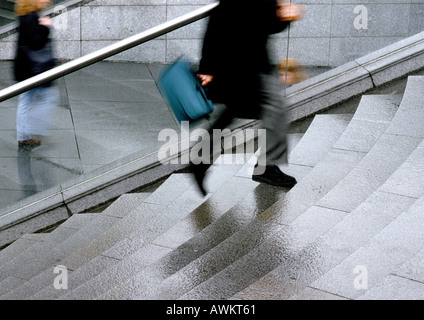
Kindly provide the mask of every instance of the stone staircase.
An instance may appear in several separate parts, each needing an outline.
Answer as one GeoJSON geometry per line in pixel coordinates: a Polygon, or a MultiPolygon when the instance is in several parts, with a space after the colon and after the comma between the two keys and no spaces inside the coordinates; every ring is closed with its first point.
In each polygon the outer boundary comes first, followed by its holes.
{"type": "Polygon", "coordinates": [[[215,163],[207,177],[207,197],[201,197],[190,175],[182,173],[172,175],[153,192],[124,194],[102,212],[75,214],[49,234],[26,234],[0,252],[0,299],[160,299],[213,299],[424,299],[424,232],[424,141],[424,76],[410,76],[403,95],[389,94],[364,95],[354,114],[317,114],[305,134],[291,134],[289,165],[281,169],[297,178],[298,184],[290,190],[256,183],[249,177],[256,155],[224,155],[215,163]],[[54,285],[59,273],[57,265],[67,271],[67,289],[57,289],[54,285]]]}
{"type": "Polygon", "coordinates": [[[15,0],[0,0],[0,26],[2,26],[15,21],[16,19],[14,12],[15,0]]]}

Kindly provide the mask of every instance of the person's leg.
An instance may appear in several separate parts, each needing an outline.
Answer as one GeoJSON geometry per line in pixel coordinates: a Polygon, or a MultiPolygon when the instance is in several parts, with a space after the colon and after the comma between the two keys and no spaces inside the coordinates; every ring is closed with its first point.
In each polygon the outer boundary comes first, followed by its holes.
{"type": "Polygon", "coordinates": [[[274,185],[286,187],[293,187],[296,183],[296,179],[281,172],[278,165],[287,163],[288,155],[287,135],[289,131],[289,125],[286,116],[282,86],[277,77],[265,75],[261,75],[260,100],[262,128],[266,130],[266,145],[261,147],[261,151],[258,157],[258,162],[254,170],[252,178],[256,181],[268,183],[274,185]]]}
{"type": "Polygon", "coordinates": [[[53,110],[58,104],[59,99],[59,95],[57,87],[53,85],[45,87],[38,87],[37,89],[38,99],[32,111],[31,120],[31,132],[33,135],[46,136],[48,135],[48,130],[49,122],[51,118],[53,110]]]}
{"type": "Polygon", "coordinates": [[[16,121],[17,141],[21,144],[32,139],[31,133],[30,122],[30,116],[32,108],[33,108],[36,89],[31,89],[31,90],[24,92],[19,95],[18,102],[17,112],[16,117],[16,121]]]}
{"type": "Polygon", "coordinates": [[[226,107],[215,122],[210,126],[208,130],[209,138],[204,140],[209,145],[201,147],[201,150],[206,150],[206,148],[210,148],[209,149],[210,160],[206,163],[203,162],[198,164],[191,163],[190,167],[190,171],[194,174],[195,179],[200,190],[204,196],[208,193],[207,192],[204,187],[204,180],[206,172],[215,161],[220,155],[221,149],[220,147],[214,147],[214,143],[221,143],[221,135],[217,136],[214,136],[214,129],[219,131],[224,129],[233,121],[234,117],[233,113],[230,108],[226,107]],[[220,153],[215,153],[213,152],[219,149],[220,153]]]}

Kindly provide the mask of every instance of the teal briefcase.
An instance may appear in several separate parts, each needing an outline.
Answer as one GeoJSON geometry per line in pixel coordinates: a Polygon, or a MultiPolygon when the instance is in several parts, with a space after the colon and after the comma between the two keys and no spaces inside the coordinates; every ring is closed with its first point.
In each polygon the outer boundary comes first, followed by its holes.
{"type": "Polygon", "coordinates": [[[205,117],[211,113],[214,109],[211,101],[207,97],[204,89],[201,85],[200,81],[197,76],[192,70],[192,65],[184,59],[179,59],[164,69],[159,76],[159,86],[162,92],[170,106],[178,122],[185,121],[195,121],[205,117]]]}

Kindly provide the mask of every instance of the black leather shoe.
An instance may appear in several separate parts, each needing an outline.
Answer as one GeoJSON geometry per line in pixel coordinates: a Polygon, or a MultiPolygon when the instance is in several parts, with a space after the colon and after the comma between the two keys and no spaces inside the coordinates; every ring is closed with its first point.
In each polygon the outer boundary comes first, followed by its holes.
{"type": "Polygon", "coordinates": [[[258,182],[265,183],[276,186],[285,187],[290,188],[294,186],[297,182],[295,178],[286,174],[280,170],[278,166],[274,165],[270,166],[266,166],[264,172],[260,174],[255,174],[255,170],[258,171],[258,166],[256,163],[252,178],[253,180],[258,182]]]}
{"type": "Polygon", "coordinates": [[[21,148],[33,148],[37,147],[41,145],[41,140],[35,139],[28,139],[30,140],[26,140],[18,141],[18,147],[21,148]]]}

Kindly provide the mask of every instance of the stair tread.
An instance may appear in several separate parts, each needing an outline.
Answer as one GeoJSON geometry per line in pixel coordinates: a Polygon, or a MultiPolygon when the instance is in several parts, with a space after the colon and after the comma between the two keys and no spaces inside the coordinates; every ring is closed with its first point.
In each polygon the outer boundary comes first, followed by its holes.
{"type": "MultiPolygon", "coordinates": [[[[344,131],[348,125],[351,115],[342,114],[340,115],[316,115],[307,130],[299,139],[296,143],[291,144],[289,139],[289,149],[288,164],[283,164],[279,166],[284,172],[299,179],[306,175],[314,165],[316,165],[325,155],[331,147],[344,131]],[[324,135],[323,139],[316,139],[316,135],[324,135]]],[[[256,155],[249,160],[248,165],[244,166],[235,176],[251,177],[256,160],[256,155]]]]}
{"type": "MultiPolygon", "coordinates": [[[[328,115],[321,117],[316,118],[318,119],[323,119],[325,118],[331,121],[331,118],[336,119],[342,124],[338,126],[325,126],[325,128],[329,128],[335,132],[335,137],[339,136],[348,123],[347,119],[350,119],[350,116],[342,115],[328,115]]],[[[162,238],[156,239],[156,243],[160,243],[161,246],[166,245],[163,240],[164,238],[168,241],[167,245],[170,246],[184,242],[187,238],[185,237],[191,232],[186,232],[189,230],[184,230],[184,232],[179,232],[179,234],[184,234],[183,240],[179,239],[171,238],[172,240],[166,239],[166,234],[162,235],[162,238]]],[[[329,145],[328,141],[325,141],[327,148],[335,141],[335,138],[330,138],[331,143],[329,145]]],[[[171,229],[169,234],[176,235],[175,230],[171,229]]],[[[322,123],[320,126],[316,126],[316,131],[319,132],[318,128],[321,126],[322,129],[323,125],[322,123]]],[[[318,144],[314,144],[318,147],[320,146],[318,144]]],[[[179,227],[175,226],[174,229],[179,227]]],[[[295,155],[295,150],[293,150],[293,151],[295,155]]],[[[322,141],[324,140],[319,140],[322,141]]]]}
{"type": "MultiPolygon", "coordinates": [[[[209,198],[208,201],[202,204],[185,218],[176,224],[171,226],[171,228],[161,233],[159,239],[151,239],[152,241],[151,245],[157,245],[159,241],[160,243],[159,247],[170,250],[178,243],[186,241],[186,236],[191,237],[187,234],[197,233],[199,230],[198,228],[202,229],[211,223],[210,219],[216,219],[235,204],[240,199],[240,195],[244,194],[256,186],[258,184],[250,180],[243,183],[243,188],[240,188],[240,179],[247,180],[244,178],[240,178],[234,177],[232,181],[230,180],[227,185],[223,187],[209,198]],[[235,186],[239,186],[236,193],[232,192],[232,201],[220,202],[218,206],[215,201],[222,200],[224,194],[229,194],[233,190],[235,186]],[[178,234],[178,238],[175,238],[175,228],[181,228],[181,226],[188,226],[182,239],[180,238],[181,234],[178,234]]],[[[87,290],[93,290],[94,285],[87,285],[87,290]]],[[[107,273],[111,272],[113,273],[116,271],[106,270],[107,273]]]]}
{"type": "MultiPolygon", "coordinates": [[[[156,234],[151,230],[153,225],[144,223],[154,221],[158,226],[156,233],[161,231],[164,226],[171,224],[173,220],[178,219],[178,214],[184,213],[187,209],[187,203],[194,208],[199,205],[199,201],[203,201],[196,190],[197,195],[194,194],[194,190],[190,190],[185,197],[181,197],[181,204],[178,206],[173,206],[172,210],[167,209],[168,201],[163,199],[166,194],[163,190],[172,188],[173,193],[175,188],[175,182],[180,180],[179,187],[180,191],[178,196],[183,193],[188,187],[193,186],[191,175],[183,174],[177,174],[167,184],[165,183],[160,187],[158,193],[162,193],[160,197],[153,196],[154,193],[142,201],[135,210],[136,212],[142,206],[146,207],[145,217],[140,220],[141,215],[137,213],[133,215],[133,218],[129,215],[124,218],[120,224],[114,225],[111,229],[104,233],[97,239],[69,256],[64,258],[61,263],[74,270],[105,250],[122,240],[130,242],[131,250],[136,250],[136,243],[141,246],[147,239],[131,239],[131,232],[143,235],[147,234],[141,230],[147,228],[149,236],[156,234]],[[169,218],[157,219],[157,212],[161,212],[163,216],[169,218]],[[160,206],[158,203],[164,203],[160,206]],[[170,212],[165,214],[166,210],[170,212]]],[[[240,166],[234,166],[234,168],[229,170],[225,173],[214,179],[213,188],[217,188],[219,184],[225,182],[228,176],[233,174],[238,170],[240,166]]],[[[119,209],[119,204],[113,210],[119,209]]],[[[110,254],[116,256],[117,252],[110,254]]],[[[112,210],[109,206],[108,211],[112,210]]]]}
{"type": "Polygon", "coordinates": [[[401,101],[401,95],[364,95],[361,99],[360,103],[351,121],[350,125],[339,140],[334,146],[335,148],[352,150],[366,152],[373,146],[381,135],[387,128],[397,111],[401,101]],[[373,131],[372,135],[369,131],[373,131]]]}
{"type": "Polygon", "coordinates": [[[167,206],[174,201],[184,193],[188,189],[193,186],[194,182],[190,174],[172,174],[163,184],[148,197],[146,198],[144,202],[149,203],[158,204],[162,205],[167,206]]]}
{"type": "Polygon", "coordinates": [[[0,297],[6,294],[17,287],[24,284],[26,281],[26,280],[18,278],[12,276],[8,276],[0,282],[0,297]]]}
{"type": "Polygon", "coordinates": [[[150,196],[150,193],[133,193],[131,194],[124,194],[120,196],[111,204],[104,210],[99,214],[122,218],[130,211],[137,207],[143,201],[150,196]]]}
{"type": "Polygon", "coordinates": [[[46,234],[40,233],[36,234],[28,234],[24,235],[2,250],[0,252],[0,261],[7,261],[12,259],[19,254],[24,250],[25,250],[42,239],[46,236],[46,234]]]}
{"type": "MultiPolygon", "coordinates": [[[[96,276],[84,282],[79,280],[80,285],[71,291],[59,296],[56,294],[55,298],[63,300],[86,299],[92,299],[96,296],[125,281],[133,275],[164,256],[171,251],[171,249],[149,244],[129,256],[124,260],[116,260],[117,263],[109,267],[106,272],[98,272],[96,276]]],[[[91,260],[90,263],[83,266],[80,270],[85,270],[87,265],[92,265],[91,260]]],[[[49,299],[52,296],[47,292],[49,299]]],[[[85,271],[80,274],[84,275],[85,271]]]]}
{"type": "Polygon", "coordinates": [[[389,275],[375,287],[369,289],[366,293],[361,296],[356,299],[358,300],[424,300],[424,284],[419,282],[413,281],[394,275],[389,275]]]}
{"type": "Polygon", "coordinates": [[[401,136],[387,135],[383,135],[361,162],[329,192],[318,201],[317,205],[347,212],[351,212],[371,194],[375,190],[387,180],[408,157],[420,143],[422,139],[401,136]]]}
{"type": "MultiPolygon", "coordinates": [[[[105,211],[100,213],[80,214],[76,214],[72,216],[62,225],[77,230],[74,235],[71,235],[50,252],[43,253],[33,261],[30,274],[26,269],[19,277],[29,280],[37,277],[37,273],[43,273],[44,269],[49,267],[49,262],[53,261],[57,262],[69,254],[85,244],[98,234],[112,225],[117,221],[116,218],[122,218],[124,213],[120,210],[115,209],[116,204],[112,204],[105,211]],[[55,255],[53,259],[52,255],[55,255]]],[[[118,198],[115,202],[127,209],[135,205],[137,200],[142,200],[149,196],[149,193],[141,193],[137,194],[125,194],[118,198]]],[[[30,287],[34,288],[34,283],[24,283],[17,288],[13,288],[9,294],[2,297],[12,299],[25,297],[31,294],[31,290],[26,288],[30,287]]],[[[43,280],[51,286],[53,273],[49,268],[49,275],[48,280],[43,280]]]]}
{"type": "Polygon", "coordinates": [[[401,135],[415,137],[424,138],[424,127],[422,123],[424,108],[424,93],[422,89],[424,80],[424,76],[410,76],[407,83],[401,105],[393,120],[390,124],[387,130],[387,134],[401,135]]]}
{"type": "MultiPolygon", "coordinates": [[[[328,232],[314,241],[313,248],[332,263],[321,267],[317,261],[313,262],[317,270],[319,270],[318,274],[306,269],[302,272],[294,274],[286,270],[295,270],[300,264],[310,265],[300,258],[296,263],[284,263],[249,287],[235,296],[242,299],[244,295],[250,296],[259,290],[267,291],[271,297],[289,298],[289,296],[273,291],[272,286],[269,279],[273,279],[273,284],[280,288],[290,285],[290,278],[296,278],[298,282],[307,283],[329,270],[326,274],[316,281],[314,288],[335,294],[341,293],[332,287],[331,281],[339,281],[333,279],[329,280],[329,274],[335,274],[332,268],[359,248],[366,246],[369,240],[381,232],[388,225],[413,206],[417,199],[416,194],[424,194],[424,187],[421,183],[421,193],[415,187],[412,193],[388,193],[386,185],[392,185],[396,182],[400,190],[408,190],[411,182],[407,180],[398,180],[398,172],[405,173],[409,168],[409,172],[420,173],[415,177],[419,180],[424,179],[424,172],[419,168],[422,168],[423,147],[424,141],[408,159],[384,184],[359,206],[328,232]]],[[[303,291],[310,289],[302,289],[299,294],[307,294],[303,291]]]]}
{"type": "MultiPolygon", "coordinates": [[[[172,244],[180,244],[196,235],[190,235],[189,226],[185,229],[181,226],[176,226],[168,232],[173,236],[172,241],[165,239],[164,235],[160,238],[155,240],[155,243],[162,245],[166,245],[170,246],[172,244]],[[183,240],[174,238],[179,235],[183,235],[183,240]]],[[[341,130],[336,126],[324,126],[331,129],[335,132],[336,137],[340,135],[343,130],[341,130]]],[[[325,118],[332,122],[331,118],[344,118],[340,116],[329,115],[324,117],[318,117],[317,122],[321,122],[320,120],[325,118]]],[[[200,238],[199,243],[189,245],[198,248],[200,247],[202,241],[201,238],[205,234],[201,234],[200,238]]],[[[343,125],[341,127],[342,129],[346,127],[347,123],[349,123],[345,120],[351,117],[345,117],[342,121],[343,125]]],[[[317,132],[320,132],[319,128],[323,126],[323,123],[318,124],[320,125],[313,126],[317,132]]],[[[216,227],[216,229],[225,228],[225,222],[216,227]]],[[[322,148],[322,145],[319,145],[319,142],[314,145],[317,149],[317,150],[322,148]]],[[[300,145],[300,141],[293,150],[293,154],[297,153],[296,152],[296,148],[300,145]]],[[[332,145],[325,141],[324,145],[327,145],[327,149],[332,145]]],[[[314,148],[309,147],[310,152],[314,152],[314,148]]],[[[216,231],[211,231],[212,234],[216,233],[216,231]]],[[[210,225],[212,229],[215,225],[210,225]]],[[[245,210],[240,211],[245,213],[245,210]]],[[[240,215],[238,219],[242,218],[240,215]]],[[[331,139],[335,140],[334,138],[331,139]]]]}
{"type": "Polygon", "coordinates": [[[424,119],[424,92],[420,95],[414,94],[414,100],[408,95],[412,89],[415,91],[417,86],[422,84],[423,81],[415,81],[419,79],[410,78],[406,87],[404,96],[392,120],[388,125],[386,130],[366,156],[359,166],[357,167],[338,184],[331,192],[327,194],[317,203],[322,206],[349,212],[351,211],[363,201],[377,188],[386,181],[389,176],[401,165],[421,142],[424,135],[424,129],[413,131],[409,131],[409,135],[405,132],[403,128],[410,127],[410,122],[405,115],[407,115],[424,119]],[[411,105],[415,105],[422,102],[423,106],[420,111],[415,111],[414,115],[410,114],[411,105]]]}
{"type": "Polygon", "coordinates": [[[6,295],[1,297],[3,299],[11,299],[9,300],[24,299],[29,300],[33,299],[37,300],[44,299],[53,299],[68,292],[77,286],[78,286],[81,281],[83,283],[90,280],[95,275],[101,272],[103,269],[108,268],[119,262],[118,260],[109,257],[99,256],[93,262],[90,267],[85,269],[83,274],[67,269],[68,281],[67,280],[68,288],[61,290],[57,289],[53,286],[55,279],[58,275],[54,271],[55,266],[51,266],[44,271],[24,283],[6,295]]]}
{"type": "MultiPolygon", "coordinates": [[[[294,264],[286,263],[277,268],[286,276],[279,282],[286,282],[286,286],[290,286],[290,278],[296,279],[296,283],[302,282],[302,280],[306,281],[300,277],[304,276],[306,278],[307,278],[306,274],[312,270],[307,269],[303,272],[294,273],[296,272],[291,273],[286,270],[299,270],[301,266],[297,266],[294,264]]],[[[391,176],[391,180],[390,178],[385,182],[389,184],[393,182],[389,182],[395,180],[398,182],[396,173],[398,172],[405,173],[406,168],[411,168],[409,162],[416,165],[415,169],[410,170],[413,172],[420,168],[422,168],[422,164],[417,163],[417,159],[422,159],[422,151],[418,147],[406,160],[402,165],[400,165],[394,175],[391,176]]],[[[193,292],[188,295],[182,297],[183,299],[188,298],[205,298],[208,296],[206,292],[209,291],[217,290],[214,282],[212,285],[212,281],[209,281],[210,286],[204,285],[204,288],[198,288],[193,292]]],[[[403,207],[398,205],[399,204],[395,201],[392,206],[397,205],[395,213],[399,214],[410,205],[413,198],[402,196],[397,196],[396,200],[400,203],[404,203],[406,205],[403,207]],[[403,202],[398,200],[403,197],[403,202]]],[[[309,266],[307,259],[301,257],[298,262],[302,264],[302,266],[309,266]]],[[[240,266],[249,265],[253,263],[247,259],[238,265],[240,266]]],[[[389,199],[394,198],[394,195],[386,195],[385,203],[387,203],[389,199]]],[[[347,230],[340,231],[339,229],[338,234],[344,236],[347,230]]],[[[333,279],[332,286],[338,286],[337,280],[333,279]]],[[[333,241],[334,246],[337,248],[336,244],[341,243],[337,239],[333,241]]],[[[332,261],[330,252],[319,252],[322,254],[329,253],[330,258],[326,260],[332,261]]],[[[313,246],[311,244],[311,248],[319,247],[319,243],[314,243],[313,246]]],[[[277,272],[273,272],[270,276],[275,279],[277,272]]],[[[422,194],[423,190],[421,188],[421,192],[415,190],[415,194],[422,194]]],[[[359,207],[358,211],[367,206],[364,205],[363,207],[359,207]]],[[[326,292],[333,292],[326,288],[325,289],[326,292]]],[[[243,295],[237,295],[238,298],[243,297],[243,295]]],[[[305,252],[303,253],[307,255],[308,253],[305,248],[305,252]]],[[[238,270],[239,273],[247,270],[243,270],[238,270]]],[[[289,261],[290,256],[288,256],[286,261],[289,261]]],[[[350,281],[349,285],[352,287],[352,283],[350,281]]],[[[380,200],[379,205],[381,206],[382,202],[380,200]]],[[[384,211],[387,213],[387,206],[384,211]]],[[[270,277],[267,274],[264,278],[270,277]]],[[[356,247],[361,245],[356,243],[356,247]]],[[[320,266],[315,266],[318,270],[320,266]]],[[[221,283],[215,279],[214,279],[217,283],[221,283]]],[[[401,189],[405,189],[400,186],[398,187],[401,189]]],[[[355,230],[360,230],[360,228],[356,228],[355,230]]],[[[226,272],[235,272],[233,270],[226,272]]],[[[420,179],[420,175],[416,178],[420,179]]],[[[225,274],[221,276],[225,278],[225,274]]],[[[324,283],[328,283],[331,281],[327,281],[324,283]]],[[[367,211],[369,216],[370,211],[367,211]]],[[[422,246],[422,242],[421,244],[418,246],[422,246]]],[[[279,283],[277,280],[277,286],[279,283]]],[[[264,291],[264,288],[260,289],[264,291]]],[[[382,188],[384,189],[384,184],[382,188]]],[[[344,276],[347,274],[345,272],[344,276]]],[[[335,249],[333,246],[333,250],[335,249]]],[[[217,297],[216,295],[213,297],[217,297]]],[[[362,226],[365,227],[365,225],[362,226]]]]}
{"type": "MultiPolygon", "coordinates": [[[[115,226],[123,218],[118,218],[114,216],[102,215],[97,215],[96,219],[94,219],[83,228],[73,234],[67,239],[55,247],[51,251],[33,258],[30,269],[25,268],[19,272],[20,277],[29,280],[33,280],[41,274],[46,273],[52,277],[54,276],[50,269],[57,264],[63,265],[70,270],[74,270],[74,268],[66,263],[66,259],[95,241],[99,237],[103,236],[106,232],[115,226]]],[[[13,295],[19,293],[19,297],[22,298],[33,293],[29,291],[16,290],[8,295],[10,298],[17,298],[13,295]]],[[[51,285],[52,281],[48,277],[44,279],[46,285],[44,286],[51,285]]],[[[31,286],[32,282],[26,285],[31,286]]]]}
{"type": "MultiPolygon", "coordinates": [[[[424,117],[424,94],[421,90],[424,76],[409,77],[403,97],[396,95],[363,96],[355,115],[320,115],[315,117],[308,131],[304,135],[294,137],[290,162],[282,171],[299,170],[298,184],[290,190],[283,191],[253,182],[248,174],[253,162],[231,167],[228,173],[207,181],[208,198],[194,201],[188,213],[186,203],[196,190],[190,175],[171,175],[161,188],[142,199],[132,214],[123,214],[121,208],[135,206],[126,201],[125,197],[92,220],[91,225],[101,224],[102,218],[111,222],[104,233],[99,231],[99,237],[83,221],[69,219],[62,229],[66,234],[62,237],[59,232],[32,246],[36,250],[27,250],[0,267],[0,288],[0,298],[19,298],[23,295],[30,298],[94,299],[244,299],[264,295],[269,298],[296,299],[313,296],[317,297],[357,299],[384,296],[379,289],[400,285],[418,291],[423,287],[424,271],[421,258],[424,254],[424,237],[421,230],[424,220],[424,159],[424,129],[420,122],[424,117]],[[68,263],[76,286],[65,292],[51,289],[52,262],[68,263]],[[355,289],[349,276],[356,265],[366,265],[376,281],[367,292],[355,289]],[[7,267],[28,261],[37,253],[41,256],[50,248],[48,263],[32,272],[19,270],[12,274],[7,267]],[[408,273],[414,266],[421,270],[412,277],[408,273]],[[165,221],[176,211],[180,214],[171,221],[165,221]],[[154,221],[155,226],[143,226],[143,221],[154,221]],[[53,246],[54,239],[60,239],[57,246],[53,246]],[[323,140],[316,144],[317,136],[323,140]]],[[[214,165],[210,176],[216,175],[224,166],[214,165]]],[[[228,155],[232,157],[248,157],[244,155],[228,155]]]]}
{"type": "Polygon", "coordinates": [[[295,150],[289,154],[289,164],[293,164],[314,167],[325,155],[328,151],[340,137],[341,135],[346,129],[353,115],[345,114],[341,114],[339,115],[319,115],[315,116],[313,121],[304,135],[297,145],[295,150]],[[319,141],[317,141],[317,137],[319,137],[319,141]]]}
{"type": "Polygon", "coordinates": [[[16,20],[16,16],[15,16],[14,12],[7,9],[0,8],[0,16],[3,17],[4,17],[10,20],[14,21],[16,20]]]}
{"type": "Polygon", "coordinates": [[[19,270],[25,272],[31,264],[32,260],[36,260],[38,256],[42,255],[53,250],[56,246],[64,241],[78,231],[81,223],[76,221],[78,220],[87,222],[93,216],[87,215],[74,215],[46,236],[43,240],[36,243],[28,249],[24,251],[13,259],[0,266],[0,281],[13,274],[19,270]]]}
{"type": "Polygon", "coordinates": [[[348,298],[355,299],[360,297],[364,291],[356,289],[351,282],[348,288],[346,276],[341,277],[341,272],[348,270],[354,270],[357,265],[366,266],[370,279],[372,276],[373,282],[369,286],[375,286],[396,270],[401,263],[411,258],[423,248],[424,244],[424,237],[422,233],[422,226],[424,223],[424,197],[420,197],[409,209],[402,213],[368,241],[370,242],[356,250],[339,264],[333,268],[311,284],[313,287],[335,293],[348,298]],[[332,285],[332,281],[337,281],[337,286],[332,285]]]}
{"type": "MultiPolygon", "coordinates": [[[[92,258],[115,245],[120,241],[124,241],[133,234],[137,234],[146,235],[141,230],[148,228],[152,236],[158,232],[163,231],[163,228],[187,214],[182,208],[187,208],[184,202],[188,199],[189,203],[189,207],[195,207],[205,200],[198,197],[189,199],[182,198],[180,207],[171,208],[165,205],[144,202],[140,204],[138,208],[134,210],[122,220],[122,222],[104,234],[97,240],[64,260],[64,264],[70,266],[70,268],[75,269],[88,261],[92,258]],[[143,215],[137,212],[144,209],[143,215]],[[149,221],[156,223],[154,224],[145,224],[149,221]],[[155,224],[157,229],[153,231],[155,224]],[[157,215],[159,211],[161,214],[157,215]]],[[[185,182],[188,175],[183,175],[185,182]]],[[[142,242],[146,240],[139,240],[142,242]]]]}
{"type": "MultiPolygon", "coordinates": [[[[115,223],[117,218],[113,217],[96,215],[97,214],[90,214],[92,217],[89,222],[75,232],[62,242],[57,244],[55,247],[48,250],[44,250],[31,257],[30,263],[14,270],[13,271],[13,276],[21,279],[30,280],[48,268],[57,264],[62,259],[94,238],[100,233],[115,223]],[[30,268],[26,267],[30,264],[30,268]]],[[[1,298],[14,297],[12,292],[1,298]]],[[[87,216],[87,214],[83,214],[82,216],[87,216]]]]}
{"type": "MultiPolygon", "coordinates": [[[[117,273],[116,270],[113,270],[113,271],[109,271],[102,275],[100,276],[106,277],[109,272],[112,274],[116,274],[117,273]],[[106,276],[105,275],[106,273],[106,276]]],[[[82,290],[78,293],[81,295],[86,296],[87,294],[88,293],[82,290]]],[[[87,284],[86,287],[90,287],[90,289],[93,289],[93,286],[96,286],[96,284],[87,284]]],[[[163,236],[162,234],[161,236],[154,241],[159,242],[163,236]]],[[[275,191],[281,192],[281,189],[277,188],[273,188],[275,189],[275,191]]],[[[172,243],[176,244],[175,243],[175,238],[174,241],[169,244],[167,245],[172,246],[174,245],[172,243]]],[[[164,243],[160,243],[160,246],[162,249],[165,244],[164,243]]],[[[99,292],[97,289],[96,294],[99,294],[99,292]]],[[[70,297],[74,297],[75,296],[71,294],[70,297]]],[[[228,188],[231,190],[233,187],[228,188]]],[[[239,210],[242,210],[240,207],[239,210]]],[[[265,186],[265,188],[267,187],[269,186],[265,186]]],[[[220,198],[219,196],[218,199],[220,198]]],[[[163,239],[162,240],[163,242],[163,239]]]]}
{"type": "Polygon", "coordinates": [[[100,255],[93,259],[90,264],[83,269],[69,270],[68,275],[68,288],[65,290],[57,290],[52,284],[57,275],[53,273],[53,266],[47,269],[32,279],[16,289],[14,293],[15,297],[21,297],[18,299],[35,300],[48,300],[57,299],[79,286],[89,281],[103,270],[111,267],[120,262],[118,260],[100,255]]]}
{"type": "MultiPolygon", "coordinates": [[[[335,135],[340,134],[339,127],[343,127],[343,124],[346,125],[345,118],[342,119],[342,126],[332,126],[330,127],[325,125],[326,122],[321,121],[321,119],[325,119],[328,121],[332,117],[325,117],[321,118],[317,118],[318,125],[314,125],[316,122],[315,118],[312,124],[312,128],[313,126],[315,132],[319,132],[323,127],[330,128],[336,128],[333,134],[335,135]]],[[[297,156],[299,152],[299,154],[303,154],[306,143],[302,146],[302,140],[305,139],[310,139],[307,135],[303,135],[302,139],[295,146],[291,153],[292,155],[297,156]]],[[[309,151],[314,152],[319,149],[321,152],[325,147],[330,145],[326,142],[321,144],[321,140],[313,145],[307,147],[309,151]]],[[[162,242],[160,238],[156,239],[156,244],[172,246],[171,244],[162,242]]],[[[179,229],[180,233],[184,234],[185,237],[189,237],[187,233],[188,230],[181,232],[181,227],[175,227],[175,229],[179,229]]],[[[174,241],[167,241],[173,243],[173,247],[182,244],[181,241],[177,241],[173,240],[174,241]]],[[[305,168],[304,173],[308,172],[311,168],[305,168]]],[[[244,166],[242,171],[246,172],[245,168],[248,166],[244,166]]],[[[298,179],[300,179],[304,176],[297,176],[298,179]]],[[[239,171],[236,176],[240,176],[240,171],[239,171]]],[[[245,177],[249,177],[249,175],[245,175],[245,177]]],[[[299,164],[297,163],[291,163],[294,164],[299,164]]],[[[319,154],[319,152],[316,153],[319,154]]],[[[253,165],[253,163],[250,164],[253,165]]]]}
{"type": "MultiPolygon", "coordinates": [[[[166,199],[167,198],[162,196],[164,195],[162,191],[162,193],[161,195],[158,191],[156,198],[155,196],[149,196],[147,200],[148,202],[163,201],[164,198],[166,199]]],[[[122,213],[122,210],[114,210],[115,207],[120,207],[120,205],[115,205],[115,202],[114,204],[105,210],[104,214],[111,214],[111,211],[121,211],[122,213]]],[[[126,204],[129,202],[128,195],[126,195],[126,197],[122,202],[126,204]]],[[[167,183],[172,185],[172,179],[169,179],[169,181],[167,181],[167,183]]],[[[178,189],[177,187],[177,190],[179,190],[182,188],[178,189]]],[[[116,215],[115,213],[111,215],[116,215]]],[[[182,182],[178,182],[176,183],[180,183],[182,182]]],[[[166,188],[163,189],[166,190],[166,188]]],[[[176,188],[171,188],[174,189],[176,188]]],[[[167,200],[170,201],[172,200],[167,200]]],[[[118,202],[120,201],[115,201],[118,202]]]]}
{"type": "MultiPolygon", "coordinates": [[[[327,211],[331,212],[336,210],[330,210],[326,208],[319,208],[315,207],[312,211],[317,211],[318,209],[318,214],[323,214],[322,210],[323,211],[327,211]]],[[[334,217],[332,216],[335,214],[329,214],[330,217],[328,226],[331,228],[335,222],[336,221],[334,217]]],[[[335,216],[339,216],[342,219],[345,213],[341,211],[337,213],[336,212],[335,216]]],[[[214,287],[215,288],[208,287],[208,290],[210,290],[216,294],[215,289],[216,289],[214,285],[210,285],[214,287]]],[[[281,208],[284,213],[284,215],[287,215],[287,210],[283,210],[288,208],[281,208]]],[[[312,209],[308,209],[305,213],[309,213],[312,209]]],[[[193,298],[189,296],[183,296],[183,299],[188,297],[193,298]]],[[[205,291],[200,288],[199,291],[200,291],[204,292],[205,291]]],[[[358,163],[361,164],[365,161],[362,161],[358,163]]],[[[292,191],[288,193],[288,195],[292,193],[293,189],[292,190],[292,191]]],[[[194,295],[195,298],[199,298],[198,296],[194,295]]],[[[375,147],[375,146],[371,149],[372,151],[375,147]]],[[[321,232],[325,232],[325,230],[321,232]]],[[[211,297],[212,295],[208,296],[211,297]]],[[[317,213],[313,214],[316,215],[316,214],[317,213]]],[[[288,221],[285,222],[288,223],[288,221]]]]}

